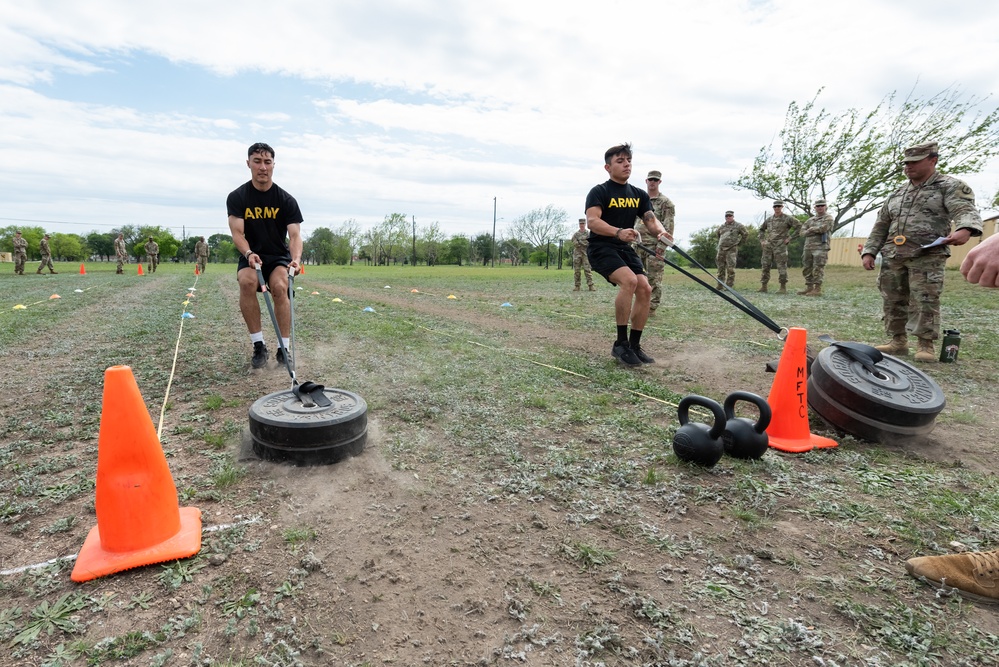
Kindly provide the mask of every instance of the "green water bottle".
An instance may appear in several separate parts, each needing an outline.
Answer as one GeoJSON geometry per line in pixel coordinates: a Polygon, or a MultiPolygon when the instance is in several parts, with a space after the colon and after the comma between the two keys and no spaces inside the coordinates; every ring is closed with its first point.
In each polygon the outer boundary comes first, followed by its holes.
{"type": "Polygon", "coordinates": [[[952,363],[957,361],[960,342],[960,332],[957,330],[945,330],[941,350],[939,361],[945,363],[952,363]]]}

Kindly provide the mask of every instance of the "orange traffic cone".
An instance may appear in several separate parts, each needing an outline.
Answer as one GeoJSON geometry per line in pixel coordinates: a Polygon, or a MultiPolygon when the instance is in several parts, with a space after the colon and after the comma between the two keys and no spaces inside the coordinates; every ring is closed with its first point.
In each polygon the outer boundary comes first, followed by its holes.
{"type": "Polygon", "coordinates": [[[71,577],[73,581],[82,582],[140,566],[190,557],[199,552],[201,547],[201,511],[194,507],[179,508],[177,492],[152,422],[129,366],[114,366],[106,370],[99,438],[96,483],[96,504],[97,526],[91,529],[77,558],[71,577]]]}
{"type": "Polygon", "coordinates": [[[300,275],[304,275],[305,274],[305,270],[304,265],[300,265],[302,266],[299,266],[298,271],[300,275]]]}
{"type": "Polygon", "coordinates": [[[80,275],[84,275],[86,274],[85,267],[84,263],[81,263],[80,268],[80,272],[79,270],[80,275]]]}
{"type": "Polygon", "coordinates": [[[138,275],[142,276],[144,273],[141,262],[139,265],[138,263],[138,275]]]}
{"type": "Polygon", "coordinates": [[[838,443],[831,439],[811,434],[809,426],[807,396],[807,357],[806,353],[807,333],[804,328],[792,327],[789,331],[768,399],[772,414],[772,418],[766,430],[770,446],[781,451],[797,453],[809,451],[814,448],[837,447],[838,443]]]}

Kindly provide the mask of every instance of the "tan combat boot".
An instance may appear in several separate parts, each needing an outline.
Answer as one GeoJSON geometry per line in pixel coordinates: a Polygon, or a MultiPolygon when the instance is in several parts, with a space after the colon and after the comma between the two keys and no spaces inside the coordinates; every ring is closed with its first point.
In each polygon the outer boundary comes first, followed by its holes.
{"type": "Polygon", "coordinates": [[[592,284],[591,283],[588,287],[588,291],[595,292],[596,290],[594,285],[592,284]]]}
{"type": "Polygon", "coordinates": [[[912,558],[905,563],[906,570],[912,576],[936,588],[952,588],[963,597],[987,604],[999,604],[999,550],[984,552],[974,552],[912,558]]]}
{"type": "Polygon", "coordinates": [[[786,284],[787,283],[784,282],[780,283],[779,291],[778,289],[777,294],[787,294],[786,284]]]}
{"type": "Polygon", "coordinates": [[[806,295],[813,290],[813,285],[809,283],[810,284],[806,284],[806,288],[803,290],[797,292],[798,295],[806,295]]]}
{"type": "Polygon", "coordinates": [[[760,293],[767,293],[768,291],[768,283],[766,282],[762,282],[760,287],[757,291],[760,293]]]}
{"type": "Polygon", "coordinates": [[[930,339],[919,338],[917,344],[917,351],[914,357],[915,360],[921,362],[936,362],[937,358],[934,352],[934,341],[930,339]]]}
{"type": "Polygon", "coordinates": [[[580,286],[578,285],[576,285],[572,291],[580,291],[580,286]]]}
{"type": "Polygon", "coordinates": [[[821,284],[815,284],[810,291],[805,294],[805,296],[816,297],[822,296],[821,288],[821,284]]]}
{"type": "Polygon", "coordinates": [[[890,342],[886,344],[874,346],[880,352],[897,356],[903,356],[908,355],[908,340],[906,334],[895,334],[890,342]]]}

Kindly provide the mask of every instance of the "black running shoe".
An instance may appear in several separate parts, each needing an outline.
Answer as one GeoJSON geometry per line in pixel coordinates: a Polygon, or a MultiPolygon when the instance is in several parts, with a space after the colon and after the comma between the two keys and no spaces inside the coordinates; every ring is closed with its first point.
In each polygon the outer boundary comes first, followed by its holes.
{"type": "Polygon", "coordinates": [[[256,369],[262,368],[266,365],[269,354],[266,345],[262,342],[254,342],[253,347],[253,355],[251,361],[252,367],[256,369]]]}
{"type": "Polygon", "coordinates": [[[651,364],[655,363],[655,359],[646,354],[642,348],[638,345],[631,348],[636,357],[644,364],[651,364]]]}
{"type": "Polygon", "coordinates": [[[635,354],[628,342],[616,342],[612,349],[612,355],[621,363],[630,366],[638,366],[642,365],[642,361],[635,354]]]}
{"type": "MultiPolygon", "coordinates": [[[[279,348],[276,353],[275,356],[276,361],[283,366],[285,363],[285,348],[279,348]]],[[[290,354],[290,350],[288,355],[289,363],[291,359],[290,354]]]]}

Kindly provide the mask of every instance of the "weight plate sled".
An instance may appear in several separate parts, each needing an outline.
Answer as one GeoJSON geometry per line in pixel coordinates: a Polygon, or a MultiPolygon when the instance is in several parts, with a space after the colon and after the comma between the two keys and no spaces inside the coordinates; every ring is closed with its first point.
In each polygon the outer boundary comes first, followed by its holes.
{"type": "Polygon", "coordinates": [[[363,450],[367,436],[367,407],[364,399],[350,391],[326,387],[323,392],[332,405],[306,407],[291,389],[266,395],[253,403],[249,410],[250,431],[254,454],[265,460],[287,462],[299,465],[312,465],[333,463],[358,454],[363,450]]]}
{"type": "MultiPolygon", "coordinates": [[[[888,355],[875,365],[875,373],[871,373],[858,361],[839,348],[831,345],[820,352],[811,367],[809,390],[814,383],[830,403],[846,408],[849,412],[888,426],[915,428],[931,425],[945,405],[945,397],[940,387],[931,378],[912,366],[888,355]]],[[[809,404],[813,403],[809,392],[809,404]]]]}
{"type": "Polygon", "coordinates": [[[900,437],[910,437],[927,434],[936,426],[933,422],[920,426],[910,427],[887,424],[876,419],[862,415],[831,399],[815,382],[813,377],[808,379],[808,404],[818,415],[837,431],[851,435],[860,439],[875,442],[888,443],[900,437]]]}

